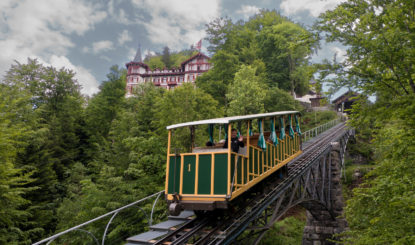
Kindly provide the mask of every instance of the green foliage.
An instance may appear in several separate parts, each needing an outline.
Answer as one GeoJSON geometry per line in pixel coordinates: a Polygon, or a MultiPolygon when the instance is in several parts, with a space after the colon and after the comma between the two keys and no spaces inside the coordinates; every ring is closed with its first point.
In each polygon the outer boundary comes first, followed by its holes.
{"type": "Polygon", "coordinates": [[[212,57],[211,62],[215,65],[212,69],[202,75],[197,77],[196,83],[197,87],[202,89],[209,94],[214,98],[222,105],[226,105],[226,94],[228,85],[232,82],[234,78],[234,74],[238,71],[239,67],[239,63],[238,58],[236,55],[220,50],[212,57]],[[226,67],[226,69],[222,68],[226,67]]]}
{"type": "Polygon", "coordinates": [[[157,109],[157,116],[159,127],[165,132],[164,128],[169,125],[179,123],[205,119],[208,118],[214,118],[223,115],[223,113],[217,102],[212,97],[190,83],[187,83],[173,90],[166,91],[162,99],[158,100],[156,105],[157,109]]]}
{"type": "Polygon", "coordinates": [[[178,52],[170,52],[169,48],[165,47],[163,50],[162,54],[157,53],[156,55],[147,55],[145,59],[144,58],[144,63],[145,63],[153,70],[157,68],[161,70],[165,68],[171,69],[172,67],[179,68],[181,67],[181,63],[185,61],[199,52],[195,50],[185,50],[178,52]]]}
{"type": "MultiPolygon", "coordinates": [[[[160,135],[167,137],[165,127],[169,125],[174,124],[211,118],[219,117],[223,116],[223,110],[213,98],[202,90],[189,83],[188,83],[165,93],[163,97],[157,101],[156,108],[156,116],[160,135]]],[[[187,128],[174,130],[175,136],[175,141],[172,141],[172,149],[179,149],[186,152],[190,147],[189,141],[190,133],[187,128]]]]}
{"type": "Polygon", "coordinates": [[[264,61],[267,67],[267,81],[270,86],[277,86],[292,93],[305,94],[308,90],[308,83],[312,76],[311,67],[308,66],[308,60],[305,58],[310,55],[316,46],[317,41],[315,37],[303,28],[291,22],[285,21],[279,24],[264,28],[260,33],[258,37],[258,40],[260,48],[260,56],[264,61]]]}
{"type": "Polygon", "coordinates": [[[292,97],[291,94],[281,89],[275,87],[268,90],[266,96],[264,100],[265,111],[267,112],[284,111],[289,111],[296,110],[300,111],[303,109],[299,102],[292,97]]]}
{"type": "Polygon", "coordinates": [[[166,67],[163,61],[162,60],[162,56],[153,56],[155,57],[151,57],[147,62],[146,60],[146,64],[151,68],[149,69],[155,70],[157,68],[161,70],[162,69],[165,67],[166,67]]]}
{"type": "Polygon", "coordinates": [[[163,52],[161,58],[162,61],[168,69],[170,69],[172,65],[172,62],[169,48],[167,46],[163,48],[163,52]]]}
{"type": "Polygon", "coordinates": [[[413,21],[415,7],[412,1],[407,0],[389,1],[378,1],[372,0],[366,1],[350,0],[341,4],[335,9],[322,14],[316,26],[317,31],[324,31],[328,41],[338,41],[349,47],[347,51],[347,59],[335,68],[340,76],[339,82],[344,85],[358,89],[367,94],[374,94],[391,97],[415,94],[415,85],[413,80],[414,68],[413,64],[415,58],[413,50],[414,33],[415,27],[413,21]]]}
{"type": "Polygon", "coordinates": [[[281,221],[275,223],[273,227],[268,231],[264,237],[260,242],[261,245],[294,245],[302,243],[302,237],[303,231],[305,224],[305,217],[298,218],[294,216],[291,216],[286,218],[281,221]]]}
{"type": "Polygon", "coordinates": [[[304,132],[308,130],[318,126],[326,123],[337,118],[337,113],[333,111],[314,111],[312,112],[305,112],[302,116],[302,121],[301,128],[302,132],[304,132]]]}
{"type": "MultiPolygon", "coordinates": [[[[58,226],[62,230],[83,222],[137,200],[162,189],[164,185],[164,179],[166,138],[155,134],[155,127],[153,122],[156,121],[154,103],[163,96],[163,90],[148,83],[143,85],[136,90],[138,96],[127,99],[124,105],[120,107],[110,125],[108,134],[97,143],[95,153],[88,163],[88,169],[79,163],[75,165],[74,169],[68,173],[70,177],[67,184],[70,191],[58,211],[58,215],[60,222],[58,226]]],[[[118,239],[125,238],[126,234],[132,235],[143,230],[147,217],[141,212],[126,211],[113,221],[107,242],[113,242],[118,239]]],[[[102,234],[107,219],[90,225],[88,229],[96,234],[102,234]]],[[[76,233],[65,236],[64,241],[80,241],[84,238],[76,233]]],[[[146,204],[143,208],[148,212],[152,208],[146,204]]],[[[156,214],[160,215],[163,207],[158,207],[156,214]]],[[[105,103],[99,106],[106,107],[105,103]]]]}
{"type": "Polygon", "coordinates": [[[250,66],[242,65],[238,72],[235,74],[235,78],[233,82],[229,85],[228,92],[226,95],[229,105],[227,109],[227,113],[229,116],[240,115],[254,114],[264,112],[264,99],[266,95],[265,85],[260,81],[258,76],[255,75],[255,69],[250,66]]]}
{"type": "Polygon", "coordinates": [[[19,227],[26,233],[18,238],[27,243],[38,239],[54,231],[56,223],[55,212],[66,191],[66,187],[62,184],[66,177],[65,173],[77,159],[80,153],[82,132],[81,133],[82,113],[84,100],[80,93],[80,86],[74,79],[74,72],[62,68],[58,70],[52,67],[46,67],[40,64],[35,60],[28,59],[28,64],[14,64],[4,78],[3,84],[9,88],[14,89],[27,96],[22,102],[21,107],[25,112],[15,119],[15,123],[31,131],[25,139],[21,139],[24,143],[24,147],[19,151],[14,163],[15,166],[32,172],[33,181],[23,186],[27,188],[36,189],[36,192],[25,192],[25,198],[32,203],[26,210],[30,215],[26,221],[19,227]]]}
{"type": "Polygon", "coordinates": [[[415,103],[414,98],[415,88],[413,80],[414,68],[412,64],[414,60],[413,46],[414,34],[413,16],[415,6],[412,1],[403,0],[393,1],[363,1],[349,0],[322,15],[316,29],[327,32],[327,40],[340,42],[348,47],[346,60],[342,62],[325,63],[325,77],[331,72],[336,72],[338,76],[337,81],[329,80],[335,86],[346,86],[355,88],[367,95],[376,94],[377,98],[376,103],[372,104],[362,97],[353,105],[350,124],[362,132],[360,138],[371,140],[373,145],[369,149],[357,151],[370,156],[372,152],[376,165],[375,169],[367,174],[367,178],[361,186],[353,190],[353,197],[347,201],[346,216],[351,230],[344,235],[345,242],[352,244],[415,244],[415,214],[414,209],[415,197],[414,149],[415,103]]]}
{"type": "Polygon", "coordinates": [[[31,213],[24,209],[31,203],[24,196],[29,192],[36,188],[25,187],[33,181],[31,177],[32,173],[24,169],[18,168],[18,154],[24,150],[28,136],[32,133],[30,129],[25,123],[21,121],[20,117],[30,113],[29,99],[28,94],[23,91],[20,91],[19,87],[10,87],[0,83],[0,110],[1,114],[0,121],[0,137],[1,141],[0,154],[0,244],[7,244],[22,240],[29,235],[22,228],[23,224],[27,221],[31,213]]]}
{"type": "Polygon", "coordinates": [[[100,86],[100,92],[88,101],[88,106],[85,111],[85,125],[84,129],[86,132],[89,146],[85,150],[87,155],[85,160],[90,159],[97,149],[95,147],[105,139],[108,135],[113,121],[121,110],[125,105],[125,88],[126,74],[125,70],[120,70],[117,66],[113,66],[110,73],[107,75],[108,81],[103,82],[100,86]]]}
{"type": "Polygon", "coordinates": [[[415,242],[415,205],[415,196],[414,192],[415,188],[415,171],[412,163],[415,162],[415,149],[413,129],[398,122],[390,122],[381,130],[377,136],[376,146],[377,150],[378,167],[370,174],[371,178],[366,182],[365,187],[357,188],[353,192],[354,197],[348,201],[346,211],[347,217],[351,230],[348,234],[347,240],[355,244],[411,244],[415,242]]]}
{"type": "Polygon", "coordinates": [[[240,21],[234,23],[229,19],[220,18],[213,21],[207,25],[207,39],[211,45],[208,50],[215,52],[211,60],[214,66],[211,70],[197,79],[197,86],[201,88],[210,94],[222,104],[229,103],[226,99],[227,90],[234,79],[236,73],[242,64],[256,68],[256,75],[261,78],[261,82],[267,84],[268,89],[276,87],[292,93],[303,94],[308,92],[308,83],[314,72],[314,68],[310,66],[308,60],[313,51],[317,46],[317,38],[311,33],[302,27],[281,16],[275,11],[262,10],[246,22],[240,21]]]}

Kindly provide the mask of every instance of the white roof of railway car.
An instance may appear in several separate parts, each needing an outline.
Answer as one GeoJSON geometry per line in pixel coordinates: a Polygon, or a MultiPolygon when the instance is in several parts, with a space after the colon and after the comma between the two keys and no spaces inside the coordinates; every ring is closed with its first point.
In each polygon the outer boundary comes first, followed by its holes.
{"type": "Polygon", "coordinates": [[[300,113],[297,111],[279,111],[281,112],[276,112],[257,114],[248,115],[240,116],[236,116],[220,118],[211,119],[196,121],[177,124],[171,125],[166,127],[168,130],[171,129],[189,126],[199,125],[210,124],[228,124],[228,123],[237,121],[254,119],[261,118],[271,117],[273,116],[291,114],[300,113]]]}

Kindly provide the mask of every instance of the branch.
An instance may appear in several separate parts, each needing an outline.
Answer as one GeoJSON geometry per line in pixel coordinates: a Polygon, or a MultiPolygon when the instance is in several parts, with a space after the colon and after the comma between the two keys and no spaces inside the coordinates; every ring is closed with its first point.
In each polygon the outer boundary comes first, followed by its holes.
{"type": "Polygon", "coordinates": [[[409,83],[412,89],[413,93],[415,93],[415,85],[410,72],[408,66],[405,66],[405,69],[407,73],[409,76],[408,75],[409,79],[409,83]]]}
{"type": "MultiPolygon", "coordinates": [[[[393,62],[385,62],[387,66],[388,67],[390,68],[397,79],[397,80],[399,84],[402,88],[406,94],[410,94],[409,93],[406,89],[404,85],[402,83],[399,74],[397,73],[396,72],[393,65],[392,66],[393,62]]],[[[390,45],[388,41],[385,37],[383,32],[381,32],[381,35],[388,47],[390,47],[390,45]]],[[[391,52],[390,55],[390,61],[392,60],[393,52],[391,52]]]]}
{"type": "MultiPolygon", "coordinates": [[[[399,93],[398,90],[397,90],[393,87],[387,83],[385,82],[381,79],[379,79],[379,82],[385,85],[389,88],[392,89],[395,94],[399,96],[401,96],[403,95],[399,93]]],[[[362,73],[356,72],[358,71],[353,71],[353,73],[357,74],[357,75],[362,77],[366,77],[366,75],[362,73]]]]}

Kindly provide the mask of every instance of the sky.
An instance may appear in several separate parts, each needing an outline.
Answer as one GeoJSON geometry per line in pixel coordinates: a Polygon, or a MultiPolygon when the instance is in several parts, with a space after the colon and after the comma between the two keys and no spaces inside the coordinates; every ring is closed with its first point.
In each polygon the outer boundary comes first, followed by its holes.
{"type": "MultiPolygon", "coordinates": [[[[234,22],[240,19],[247,20],[261,9],[274,9],[290,19],[307,27],[312,25],[320,13],[333,8],[344,0],[184,0],[0,0],[0,75],[1,79],[14,62],[26,63],[28,58],[35,58],[43,64],[59,68],[64,67],[72,70],[76,73],[75,77],[82,86],[82,94],[91,95],[97,92],[99,84],[105,80],[111,66],[116,65],[123,67],[134,58],[139,43],[143,56],[149,52],[161,52],[166,45],[173,51],[179,51],[189,47],[205,37],[205,25],[216,18],[221,17],[230,17],[234,22]]],[[[335,43],[322,43],[320,51],[312,57],[312,62],[319,62],[325,58],[331,59],[336,52],[338,59],[343,59],[345,52],[344,46],[335,43]]],[[[206,52],[208,43],[204,40],[202,50],[206,52]]]]}

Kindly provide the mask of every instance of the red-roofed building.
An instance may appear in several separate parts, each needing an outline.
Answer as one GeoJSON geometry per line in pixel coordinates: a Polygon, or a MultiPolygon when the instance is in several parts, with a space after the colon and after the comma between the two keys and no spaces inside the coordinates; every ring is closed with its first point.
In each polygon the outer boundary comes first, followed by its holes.
{"type": "Polygon", "coordinates": [[[163,70],[157,69],[151,70],[148,65],[142,62],[140,48],[139,48],[135,57],[134,60],[126,64],[127,70],[127,78],[126,95],[127,97],[132,96],[135,87],[139,84],[146,82],[151,82],[155,85],[168,89],[171,89],[184,83],[189,82],[194,83],[197,77],[209,70],[212,66],[209,62],[210,58],[204,54],[200,52],[181,63],[180,67],[169,69],[164,68],[163,70]]]}

